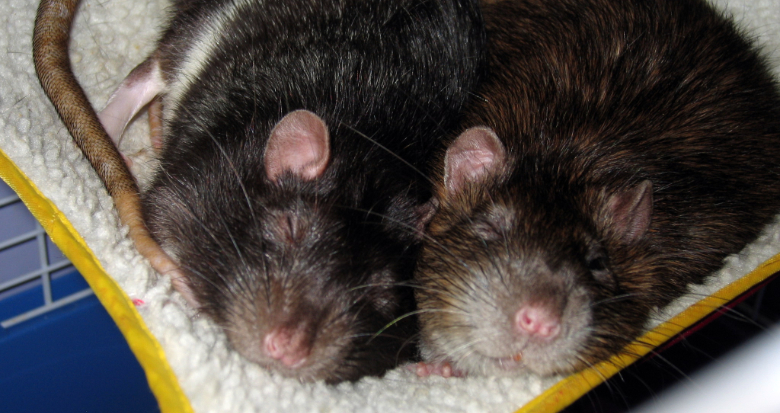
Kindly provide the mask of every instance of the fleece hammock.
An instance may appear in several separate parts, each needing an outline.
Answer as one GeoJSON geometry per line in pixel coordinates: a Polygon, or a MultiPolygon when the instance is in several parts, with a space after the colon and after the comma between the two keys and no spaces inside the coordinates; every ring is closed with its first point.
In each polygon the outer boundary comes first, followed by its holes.
{"type": "MultiPolygon", "coordinates": [[[[0,42],[5,57],[0,62],[0,175],[19,195],[67,257],[76,265],[119,327],[144,370],[163,412],[367,412],[547,412],[560,410],[616,372],[780,269],[780,224],[770,225],[761,237],[741,253],[726,259],[724,268],[689,294],[656,314],[647,332],[627,352],[636,356],[621,356],[571,377],[540,378],[532,375],[513,378],[477,377],[446,379],[439,377],[420,378],[403,367],[389,372],[384,378],[369,378],[333,386],[317,383],[303,384],[271,374],[230,350],[221,329],[186,306],[181,296],[170,293],[170,279],[157,280],[148,262],[137,253],[118,222],[112,203],[98,178],[75,145],[40,88],[32,65],[31,40],[37,0],[13,0],[0,3],[3,32],[0,42]]],[[[95,107],[102,108],[110,94],[129,71],[150,53],[165,14],[166,1],[82,0],[72,36],[71,53],[75,73],[95,107]]],[[[776,72],[780,75],[780,3],[776,0],[716,0],[717,4],[729,12],[763,48],[776,72]]],[[[145,114],[131,126],[122,143],[123,152],[132,154],[140,175],[148,174],[152,160],[138,149],[148,145],[145,114]]]]}

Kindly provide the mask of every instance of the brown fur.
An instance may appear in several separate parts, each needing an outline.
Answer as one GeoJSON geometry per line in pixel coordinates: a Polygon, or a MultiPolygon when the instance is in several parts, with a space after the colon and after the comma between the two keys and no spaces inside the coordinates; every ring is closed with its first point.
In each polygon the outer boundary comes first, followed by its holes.
{"type": "MultiPolygon", "coordinates": [[[[506,146],[507,161],[483,179],[454,194],[440,184],[437,197],[442,206],[433,218],[418,274],[424,356],[434,361],[451,358],[455,367],[476,372],[495,372],[454,352],[476,325],[492,322],[464,312],[479,296],[483,306],[510,318],[522,296],[506,297],[507,291],[522,290],[525,295],[557,277],[568,286],[557,291],[587,296],[575,324],[589,323],[575,355],[554,353],[561,340],[546,347],[552,362],[531,369],[544,374],[578,370],[613,355],[642,332],[652,309],[666,305],[719,268],[726,256],[737,252],[753,239],[780,209],[780,183],[776,164],[780,154],[780,97],[764,62],[731,23],[700,0],[507,0],[483,6],[490,44],[490,75],[462,124],[467,127],[485,125],[493,129],[506,146]],[[632,242],[622,241],[607,207],[610,198],[647,180],[653,183],[653,211],[648,231],[632,242]],[[589,269],[588,254],[605,253],[606,272],[589,269]],[[542,259],[550,270],[527,264],[531,259],[542,259]],[[496,209],[509,211],[496,220],[496,209]],[[474,292],[497,287],[500,291],[474,292]]],[[[516,353],[516,337],[506,344],[506,356],[516,353]]],[[[573,331],[562,340],[576,340],[573,331]]]]}

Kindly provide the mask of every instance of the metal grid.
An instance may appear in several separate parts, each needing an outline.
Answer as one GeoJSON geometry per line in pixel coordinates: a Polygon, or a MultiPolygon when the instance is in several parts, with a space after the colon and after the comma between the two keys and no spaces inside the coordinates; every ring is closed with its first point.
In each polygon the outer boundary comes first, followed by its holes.
{"type": "Polygon", "coordinates": [[[93,294],[91,289],[87,288],[56,299],[52,291],[52,281],[58,274],[73,268],[69,261],[63,256],[50,240],[41,226],[23,206],[19,198],[4,183],[0,182],[0,212],[7,212],[1,216],[6,222],[0,221],[0,254],[5,254],[4,260],[29,260],[21,266],[22,274],[15,274],[19,269],[9,268],[18,266],[1,265],[0,270],[0,303],[30,289],[40,287],[42,294],[42,305],[27,310],[0,321],[1,328],[7,328],[61,307],[93,294]],[[35,264],[36,259],[38,263],[37,268],[29,270],[35,264]],[[23,225],[12,225],[21,222],[23,225]],[[24,253],[16,251],[22,249],[24,253]]]}

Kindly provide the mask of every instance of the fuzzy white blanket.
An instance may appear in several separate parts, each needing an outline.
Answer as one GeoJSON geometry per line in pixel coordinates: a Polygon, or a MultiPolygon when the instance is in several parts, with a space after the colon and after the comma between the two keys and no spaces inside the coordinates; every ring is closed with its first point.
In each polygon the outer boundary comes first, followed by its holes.
{"type": "MultiPolygon", "coordinates": [[[[355,383],[328,386],[321,383],[302,384],[269,374],[228,349],[224,335],[207,320],[188,309],[179,295],[170,292],[168,279],[157,283],[147,262],[139,256],[120,227],[110,199],[91,168],[74,144],[40,89],[31,61],[31,36],[37,0],[7,0],[0,3],[0,49],[5,52],[0,64],[0,175],[18,190],[68,256],[76,263],[116,321],[141,362],[164,411],[231,412],[486,412],[512,412],[534,400],[524,411],[539,411],[563,406],[553,398],[570,400],[598,383],[600,374],[585,375],[579,390],[568,390],[559,384],[541,400],[537,397],[562,379],[533,377],[443,379],[438,377],[420,378],[402,368],[391,372],[381,379],[367,378],[355,383]],[[49,200],[56,207],[49,215],[39,212],[47,209],[49,200]]],[[[166,1],[82,0],[71,46],[74,69],[93,104],[100,109],[125,75],[151,51],[164,14],[166,1]]],[[[706,296],[722,292],[721,288],[742,277],[780,251],[780,223],[768,229],[767,234],[741,254],[727,259],[727,266],[712,281],[659,314],[651,328],[706,296]]],[[[713,0],[733,14],[738,22],[762,44],[780,76],[780,0],[713,0]]],[[[143,145],[147,122],[135,121],[122,145],[143,145]]]]}

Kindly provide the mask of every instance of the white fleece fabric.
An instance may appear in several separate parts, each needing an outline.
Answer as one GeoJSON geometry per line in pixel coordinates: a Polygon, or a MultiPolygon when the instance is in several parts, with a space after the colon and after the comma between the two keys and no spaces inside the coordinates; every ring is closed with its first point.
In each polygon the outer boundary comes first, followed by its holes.
{"type": "MultiPolygon", "coordinates": [[[[37,0],[5,0],[0,3],[0,45],[4,58],[0,60],[0,148],[65,215],[98,258],[101,264],[131,298],[144,301],[138,310],[149,329],[159,342],[193,409],[201,412],[514,412],[560,379],[541,379],[532,375],[514,378],[484,378],[444,379],[439,377],[421,378],[402,368],[390,372],[382,379],[366,378],[358,382],[331,386],[320,383],[304,384],[275,376],[246,361],[228,348],[224,334],[204,317],[198,317],[178,295],[170,293],[169,280],[157,281],[147,262],[139,256],[119,225],[112,202],[92,169],[74,144],[41,90],[33,68],[31,53],[31,38],[37,0]]],[[[130,70],[151,52],[165,14],[166,1],[104,0],[82,0],[72,36],[71,51],[75,73],[96,108],[102,108],[112,91],[130,70]]],[[[720,6],[725,7],[764,49],[778,75],[780,69],[780,0],[713,0],[720,6]]],[[[741,276],[780,251],[780,223],[767,230],[766,235],[742,253],[727,260],[727,266],[709,282],[658,315],[653,323],[661,322],[704,295],[708,295],[741,276]]],[[[143,147],[147,126],[143,115],[130,129],[122,145],[143,147]]],[[[141,166],[147,165],[141,155],[135,161],[141,166]]]]}

